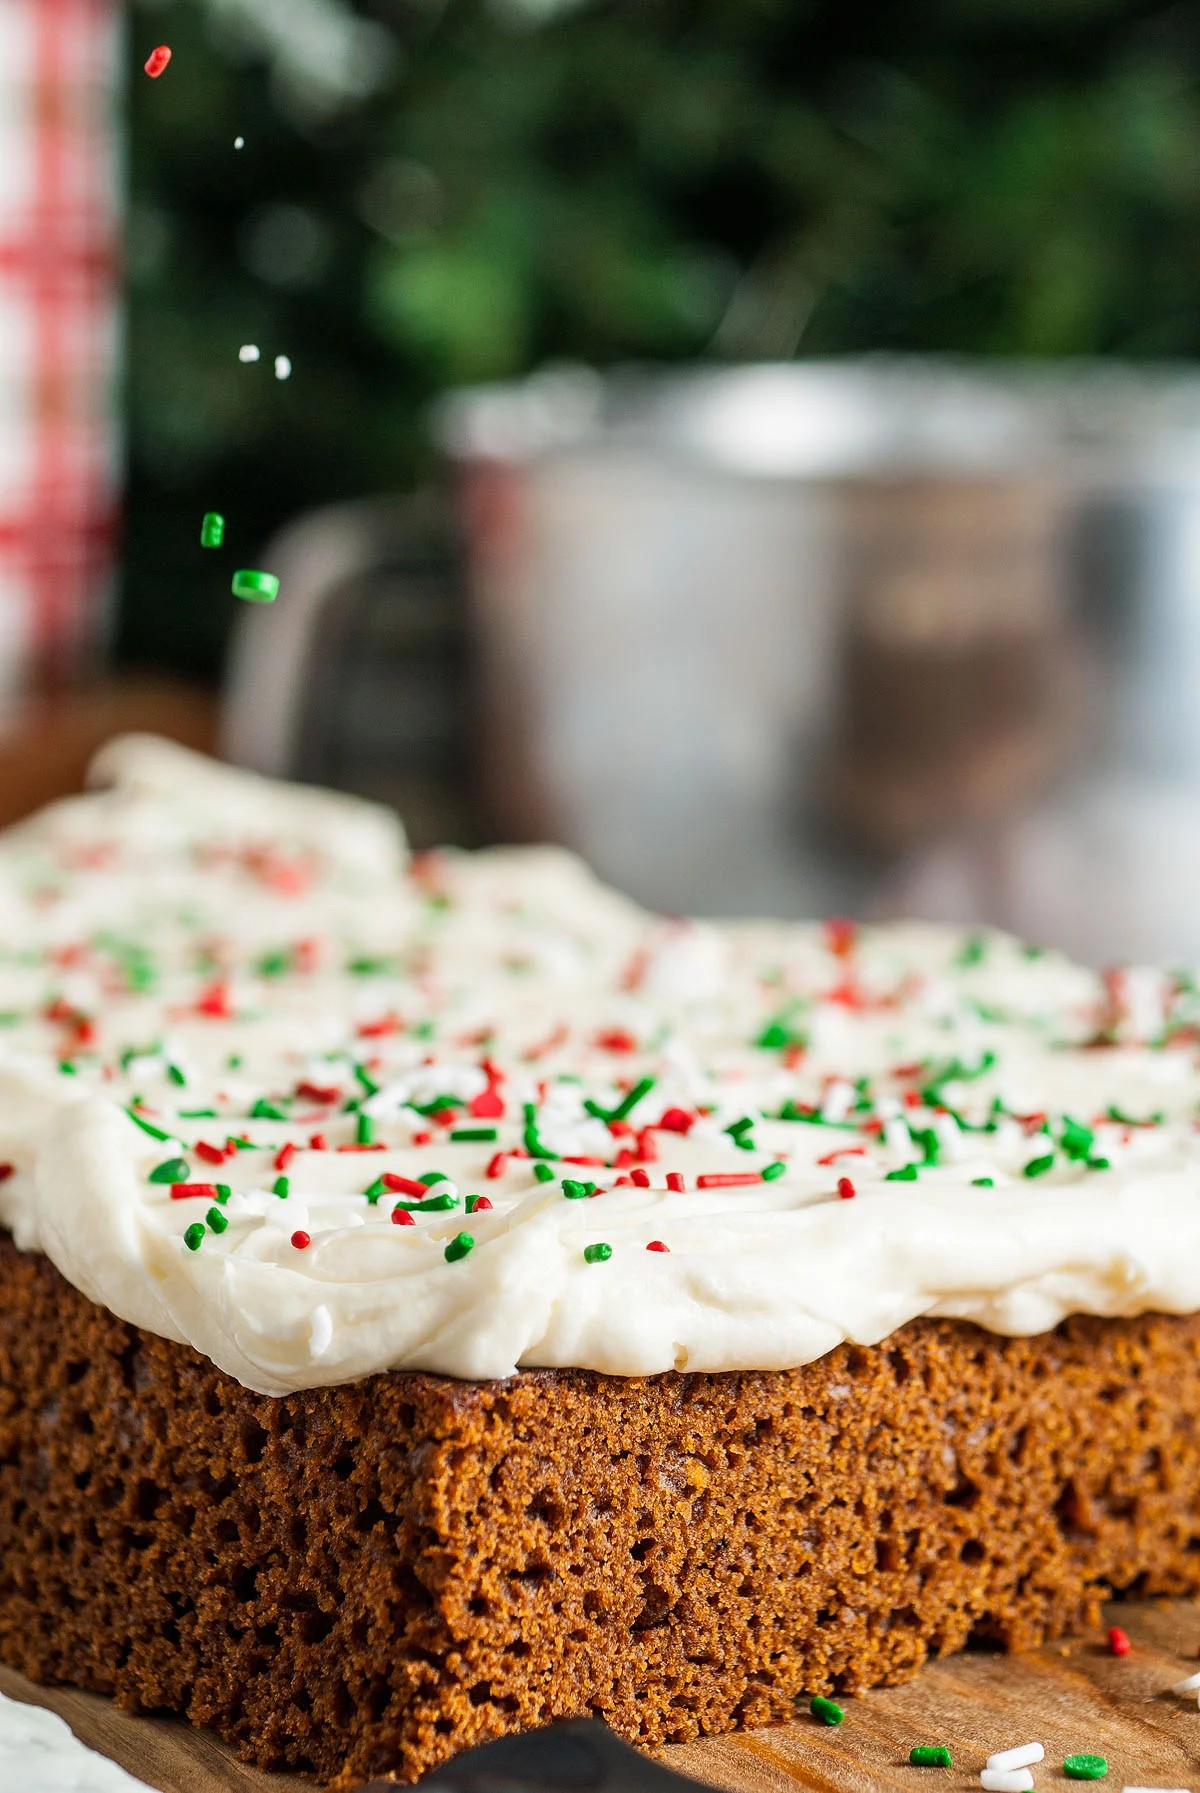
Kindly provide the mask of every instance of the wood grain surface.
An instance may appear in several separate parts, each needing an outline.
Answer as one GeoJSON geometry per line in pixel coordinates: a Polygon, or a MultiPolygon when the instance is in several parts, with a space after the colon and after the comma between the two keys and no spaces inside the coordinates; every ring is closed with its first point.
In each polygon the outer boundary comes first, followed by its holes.
{"type": "MultiPolygon", "coordinates": [[[[1061,1773],[1063,1756],[1082,1751],[1104,1754],[1111,1764],[1106,1786],[1200,1789],[1200,1710],[1195,1699],[1171,1695],[1170,1685],[1200,1666],[1200,1606],[1189,1602],[1124,1603],[1111,1609],[1110,1622],[1122,1624],[1134,1642],[1130,1655],[1110,1655],[1102,1633],[1016,1657],[970,1652],[933,1665],[911,1684],[845,1701],[845,1723],[833,1729],[803,1715],[791,1726],[674,1747],[663,1754],[670,1766],[731,1793],[787,1793],[801,1787],[820,1793],[956,1793],[977,1786],[986,1754],[1033,1738],[1045,1744],[1046,1760],[1035,1772],[1039,1793],[1076,1786],[1061,1773]],[[913,1744],[947,1743],[954,1757],[953,1769],[916,1769],[907,1763],[913,1744]]],[[[160,1793],[299,1793],[312,1783],[247,1769],[211,1736],[174,1721],[127,1716],[101,1697],[36,1686],[0,1667],[0,1691],[50,1707],[64,1717],[82,1740],[116,1760],[160,1793]]]]}

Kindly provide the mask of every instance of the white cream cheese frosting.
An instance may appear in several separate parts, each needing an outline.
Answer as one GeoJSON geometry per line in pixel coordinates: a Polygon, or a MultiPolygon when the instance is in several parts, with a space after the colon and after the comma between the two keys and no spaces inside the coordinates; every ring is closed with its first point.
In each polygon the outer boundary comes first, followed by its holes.
{"type": "Polygon", "coordinates": [[[569,855],[546,849],[426,856],[409,866],[399,825],[372,806],[239,774],[158,742],[132,738],[106,748],[96,770],[108,787],[53,807],[0,839],[0,1218],[24,1249],[45,1251],[70,1282],[123,1318],[195,1347],[248,1387],[273,1395],[403,1367],[487,1379],[527,1366],[573,1366],[620,1374],[795,1367],[848,1339],[873,1344],[918,1315],[965,1318],[1002,1334],[1038,1333],[1070,1315],[1200,1310],[1200,994],[1190,978],[1130,969],[1104,977],[1004,937],[921,926],[698,924],[657,919],[600,885],[569,855]]]}

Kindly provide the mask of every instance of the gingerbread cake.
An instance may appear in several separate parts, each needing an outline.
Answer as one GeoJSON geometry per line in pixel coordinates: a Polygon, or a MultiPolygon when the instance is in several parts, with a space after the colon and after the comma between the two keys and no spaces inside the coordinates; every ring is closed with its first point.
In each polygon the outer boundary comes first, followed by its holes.
{"type": "Polygon", "coordinates": [[[128,740],[102,755],[97,793],[56,806],[0,843],[0,1658],[38,1679],[69,1681],[212,1726],[251,1760],[351,1787],[372,1775],[409,1781],[467,1744],[566,1714],[594,1714],[650,1745],[787,1717],[797,1697],[895,1680],[975,1637],[1018,1648],[1091,1621],[1109,1590],[1200,1590],[1200,995],[1189,979],[1130,969],[1103,977],[1001,936],[930,928],[678,923],[645,915],[558,852],[445,853],[408,864],[398,825],[363,804],[239,775],[151,741],[128,740]]]}

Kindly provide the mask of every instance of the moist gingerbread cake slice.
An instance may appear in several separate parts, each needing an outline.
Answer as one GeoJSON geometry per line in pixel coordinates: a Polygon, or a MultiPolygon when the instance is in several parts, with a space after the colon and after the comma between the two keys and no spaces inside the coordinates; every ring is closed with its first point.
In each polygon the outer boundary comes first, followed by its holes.
{"type": "Polygon", "coordinates": [[[71,1289],[43,1258],[0,1249],[0,1656],[27,1674],[110,1692],[124,1706],[172,1710],[211,1727],[259,1767],[294,1769],[346,1787],[375,1774],[411,1781],[466,1745],[566,1715],[596,1715],[632,1741],[655,1745],[786,1719],[797,1697],[897,1681],[974,1637],[1021,1649],[1094,1621],[1110,1590],[1180,1595],[1200,1590],[1200,1319],[1072,1320],[1038,1339],[1000,1339],[962,1322],[914,1321],[879,1347],[845,1346],[796,1371],[614,1378],[581,1371],[535,1371],[494,1383],[399,1372],[273,1399],[246,1390],[193,1351],[118,1322],[71,1289]]]}
{"type": "Polygon", "coordinates": [[[469,1743],[566,1714],[593,1713],[647,1744],[786,1717],[797,1697],[896,1679],[975,1636],[1017,1648],[1090,1621],[1106,1591],[1199,1589],[1200,993],[1192,977],[1127,967],[1104,976],[1002,935],[909,925],[691,923],[646,915],[557,851],[446,852],[410,862],[395,818],[347,799],[273,784],[137,739],[105,752],[101,788],[0,837],[0,1500],[0,1656],[36,1677],[71,1681],[211,1725],[253,1760],[335,1780],[415,1776],[469,1743]]]}

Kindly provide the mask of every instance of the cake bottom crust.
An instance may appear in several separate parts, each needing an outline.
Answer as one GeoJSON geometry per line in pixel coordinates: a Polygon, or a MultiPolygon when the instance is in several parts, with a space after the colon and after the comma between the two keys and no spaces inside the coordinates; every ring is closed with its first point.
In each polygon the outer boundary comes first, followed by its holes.
{"type": "Polygon", "coordinates": [[[875,1348],[847,1346],[798,1371],[619,1379],[582,1372],[534,1372],[486,1385],[402,1372],[275,1400],[251,1394],[194,1352],[121,1323],[68,1285],[47,1261],[0,1241],[0,1657],[35,1680],[69,1682],[212,1727],[248,1760],[351,1786],[372,1775],[411,1780],[470,1743],[562,1716],[595,1714],[631,1740],[652,1746],[789,1718],[797,1697],[903,1680],[926,1660],[980,1638],[1016,1650],[1095,1622],[1109,1592],[1184,1594],[1200,1589],[1200,1316],[1070,1321],[1048,1335],[1011,1341],[956,1322],[914,1322],[875,1348]]]}

